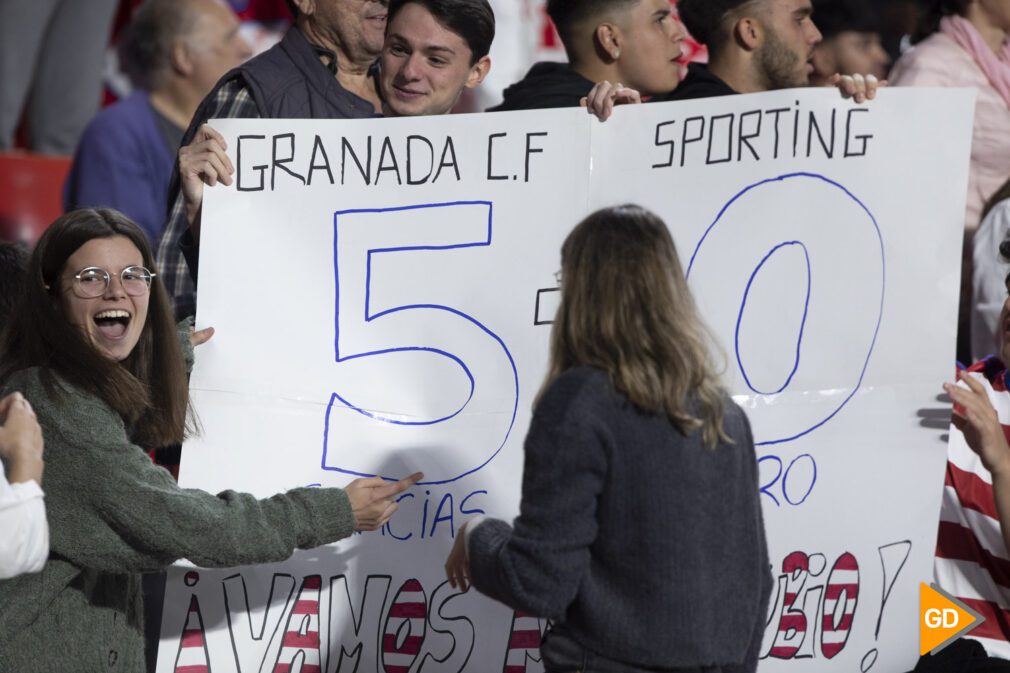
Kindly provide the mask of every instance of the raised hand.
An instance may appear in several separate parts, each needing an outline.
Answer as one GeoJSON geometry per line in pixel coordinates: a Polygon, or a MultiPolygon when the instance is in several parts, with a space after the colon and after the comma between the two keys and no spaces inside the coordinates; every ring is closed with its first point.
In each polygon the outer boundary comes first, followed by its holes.
{"type": "Polygon", "coordinates": [[[467,552],[465,530],[468,523],[464,523],[457,532],[453,546],[447,558],[445,565],[446,575],[451,586],[464,592],[468,591],[470,578],[469,561],[467,552]]]}
{"type": "Polygon", "coordinates": [[[641,95],[637,90],[626,87],[619,83],[613,84],[605,80],[595,84],[587,96],[580,100],[580,105],[586,108],[588,112],[595,115],[602,121],[606,121],[612,113],[615,105],[628,104],[641,104],[641,95]]]}
{"type": "Polygon", "coordinates": [[[44,446],[42,432],[30,403],[19,393],[15,392],[0,400],[0,415],[3,419],[3,424],[0,428],[0,455],[8,464],[8,482],[17,483],[33,480],[41,483],[43,468],[43,454],[44,446]]]}
{"type": "Polygon", "coordinates": [[[943,388],[956,405],[952,419],[953,423],[962,432],[969,447],[979,455],[985,467],[994,475],[1003,473],[1010,469],[1010,448],[996,412],[989,399],[984,386],[967,373],[958,372],[958,378],[967,388],[950,383],[944,383],[943,388]]]}
{"type": "Polygon", "coordinates": [[[857,104],[861,104],[876,97],[878,89],[887,86],[887,81],[881,81],[871,74],[840,75],[836,73],[831,79],[830,83],[838,89],[844,98],[853,98],[857,104]]]}
{"type": "Polygon", "coordinates": [[[219,180],[226,185],[231,185],[234,168],[226,153],[227,145],[223,136],[205,123],[199,128],[190,144],[180,148],[178,156],[180,183],[184,199],[187,220],[195,235],[199,233],[199,217],[202,208],[203,190],[204,185],[215,186],[219,180]]]}

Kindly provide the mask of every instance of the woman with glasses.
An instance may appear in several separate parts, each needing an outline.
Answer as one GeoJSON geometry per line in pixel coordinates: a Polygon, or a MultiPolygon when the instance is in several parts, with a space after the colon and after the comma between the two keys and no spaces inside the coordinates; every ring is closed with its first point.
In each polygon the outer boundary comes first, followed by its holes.
{"type": "Polygon", "coordinates": [[[421,475],[387,486],[379,479],[357,479],[345,488],[296,489],[264,500],[228,491],[216,496],[201,491],[180,489],[167,471],[153,464],[144,450],[182,441],[187,429],[187,365],[192,363],[192,344],[210,335],[176,332],[165,291],[159,286],[148,241],[138,226],[114,210],[90,209],[71,212],[56,220],[42,236],[31,257],[23,294],[0,343],[0,385],[5,391],[20,390],[33,405],[47,445],[45,482],[52,552],[42,572],[0,582],[0,671],[144,671],[141,573],[159,571],[182,557],[211,568],[284,560],[298,548],[313,548],[348,536],[355,530],[375,530],[393,514],[395,498],[421,475]]]}
{"type": "Polygon", "coordinates": [[[537,399],[526,442],[520,514],[513,524],[478,517],[465,523],[445,565],[450,582],[465,589],[470,585],[513,608],[555,621],[540,646],[547,673],[672,671],[716,673],[756,670],[771,584],[758,490],[756,457],[747,418],[722,389],[709,354],[709,336],[695,308],[671,236],[661,220],[642,208],[628,205],[595,212],[569,234],[561,249],[561,301],[552,329],[549,371],[537,399]]]}

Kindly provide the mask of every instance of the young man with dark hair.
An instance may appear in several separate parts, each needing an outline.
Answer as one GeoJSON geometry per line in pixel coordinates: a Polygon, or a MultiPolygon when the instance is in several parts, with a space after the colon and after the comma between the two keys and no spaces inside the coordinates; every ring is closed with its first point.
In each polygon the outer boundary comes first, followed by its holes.
{"type": "MultiPolygon", "coordinates": [[[[815,46],[821,42],[822,36],[814,22],[812,0],[680,0],[678,8],[682,20],[690,33],[709,48],[709,61],[708,65],[692,64],[686,79],[665,100],[681,100],[809,86],[813,67],[811,63],[815,46]]],[[[830,81],[847,96],[852,96],[858,104],[874,97],[878,82],[876,76],[860,74],[833,76],[830,81]]]]}
{"type": "Polygon", "coordinates": [[[488,111],[576,107],[589,95],[596,82],[620,83],[645,95],[661,94],[674,90],[680,79],[680,66],[677,61],[682,54],[681,45],[685,35],[672,13],[668,0],[547,0],[547,10],[561,37],[570,63],[543,62],[535,64],[521,81],[504,90],[504,102],[488,111]]]}
{"type": "Polygon", "coordinates": [[[885,79],[890,62],[890,57],[883,47],[879,21],[876,10],[867,0],[814,0],[813,4],[817,26],[822,33],[823,39],[814,49],[811,61],[813,72],[810,76],[810,83],[815,86],[829,85],[834,74],[854,75],[858,73],[871,74],[881,80],[885,79]]]}
{"type": "Polygon", "coordinates": [[[478,86],[490,70],[489,52],[495,33],[494,13],[486,0],[392,0],[389,7],[386,39],[380,62],[380,89],[383,99],[383,113],[387,116],[411,116],[449,113],[464,90],[478,86]]]}

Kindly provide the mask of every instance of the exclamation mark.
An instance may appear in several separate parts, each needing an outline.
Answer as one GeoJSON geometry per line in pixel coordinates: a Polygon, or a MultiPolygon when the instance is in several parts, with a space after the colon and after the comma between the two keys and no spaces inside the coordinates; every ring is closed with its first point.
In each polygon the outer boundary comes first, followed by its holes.
{"type": "MultiPolygon", "coordinates": [[[[908,539],[879,547],[878,551],[881,562],[883,581],[881,603],[875,630],[875,641],[879,636],[885,607],[895,583],[907,560],[911,550],[912,544],[908,539]]],[[[867,673],[877,661],[878,651],[875,647],[863,657],[860,668],[862,673],[867,673]]]]}
{"type": "MultiPolygon", "coordinates": [[[[181,635],[179,649],[174,669],[175,673],[210,673],[209,656],[207,649],[204,625],[197,597],[194,593],[191,598],[186,621],[181,635]]],[[[187,587],[194,587],[199,580],[199,574],[194,571],[188,571],[184,577],[184,582],[187,587]]]]}

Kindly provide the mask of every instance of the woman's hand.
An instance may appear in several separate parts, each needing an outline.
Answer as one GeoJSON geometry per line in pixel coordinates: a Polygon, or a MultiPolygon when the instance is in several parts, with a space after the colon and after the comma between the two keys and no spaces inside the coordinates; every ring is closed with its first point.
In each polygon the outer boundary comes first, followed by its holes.
{"type": "Polygon", "coordinates": [[[861,104],[876,97],[878,89],[887,86],[887,81],[879,81],[876,76],[870,74],[864,75],[860,74],[848,75],[843,75],[836,73],[830,80],[830,84],[838,88],[844,98],[853,98],[857,104],[861,104]]]}
{"type": "Polygon", "coordinates": [[[956,405],[951,422],[962,432],[969,447],[979,455],[985,467],[994,475],[1005,473],[1010,469],[1010,448],[997,415],[986,393],[984,386],[967,373],[958,371],[958,379],[967,385],[968,389],[949,383],[944,383],[944,389],[956,405]]]}
{"type": "Polygon", "coordinates": [[[43,455],[44,445],[41,428],[29,403],[20,393],[15,392],[0,400],[0,415],[3,419],[3,424],[0,428],[0,455],[8,464],[8,482],[17,483],[33,480],[41,484],[43,469],[43,455]]]}
{"type": "Polygon", "coordinates": [[[457,532],[453,546],[447,558],[445,565],[446,575],[451,586],[464,592],[468,591],[470,578],[468,553],[466,547],[466,539],[465,530],[469,522],[465,522],[457,532]]]}
{"type": "Polygon", "coordinates": [[[395,500],[397,496],[412,486],[423,477],[423,473],[419,472],[392,484],[378,477],[360,478],[353,481],[344,489],[348,496],[356,522],[355,531],[369,531],[376,530],[383,526],[398,508],[395,500]]]}
{"type": "Polygon", "coordinates": [[[224,137],[205,123],[199,128],[190,144],[180,148],[178,155],[180,184],[183,195],[187,221],[193,232],[194,236],[198,236],[204,184],[214,186],[219,180],[226,185],[231,185],[234,168],[226,153],[227,146],[224,137]]]}
{"type": "Polygon", "coordinates": [[[581,99],[580,106],[587,108],[588,112],[595,115],[602,121],[606,121],[612,113],[615,105],[628,104],[641,104],[641,94],[636,90],[625,87],[621,83],[613,84],[605,80],[595,84],[587,96],[581,99]]]}

